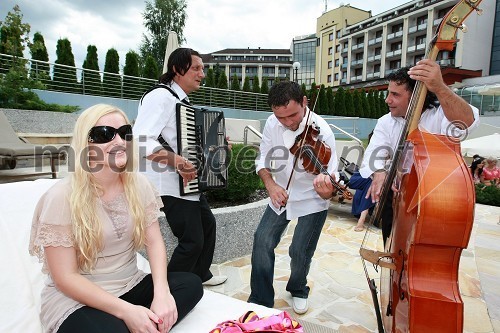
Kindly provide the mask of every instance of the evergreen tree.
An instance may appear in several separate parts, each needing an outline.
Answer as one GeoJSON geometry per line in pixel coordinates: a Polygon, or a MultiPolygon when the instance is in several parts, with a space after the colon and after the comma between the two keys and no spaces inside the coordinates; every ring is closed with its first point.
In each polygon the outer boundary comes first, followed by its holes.
{"type": "Polygon", "coordinates": [[[173,31],[177,33],[179,46],[184,41],[183,30],[185,25],[187,4],[185,0],[155,0],[153,1],[146,1],[146,6],[143,15],[144,25],[148,32],[147,34],[143,34],[140,48],[141,57],[144,63],[150,54],[155,61],[158,68],[163,68],[165,53],[169,32],[173,31]]]}
{"type": "Polygon", "coordinates": [[[363,116],[363,111],[361,99],[360,92],[359,90],[355,89],[352,95],[353,104],[354,110],[354,116],[356,116],[362,118],[363,116]]]}
{"type": "Polygon", "coordinates": [[[260,93],[261,92],[260,87],[259,79],[257,75],[255,75],[253,79],[252,92],[256,93],[260,93]]]}
{"type": "Polygon", "coordinates": [[[224,89],[228,89],[228,80],[225,71],[221,71],[218,80],[218,84],[217,88],[224,89]]]}
{"type": "Polygon", "coordinates": [[[316,110],[317,115],[318,114],[327,115],[328,113],[328,102],[325,89],[325,86],[322,84],[320,87],[318,98],[319,98],[318,103],[316,110]]]}
{"type": "MultiPolygon", "coordinates": [[[[145,62],[142,75],[143,78],[148,79],[157,80],[159,76],[159,72],[158,65],[156,61],[152,55],[148,55],[145,62]]],[[[155,84],[155,83],[150,80],[142,80],[142,90],[145,91],[155,84]]]]}
{"type": "Polygon", "coordinates": [[[101,78],[99,72],[99,68],[97,50],[96,46],[90,44],[87,48],[87,54],[82,67],[83,68],[81,82],[83,94],[97,95],[101,95],[102,87],[101,82],[101,78]]]}
{"type": "Polygon", "coordinates": [[[309,108],[314,111],[316,111],[315,105],[316,107],[316,102],[318,91],[317,85],[314,81],[311,85],[311,88],[309,94],[309,108]]]}
{"type": "Polygon", "coordinates": [[[213,68],[209,68],[205,77],[205,87],[215,87],[215,79],[214,72],[213,68]]]}
{"type": "Polygon", "coordinates": [[[130,51],[126,53],[125,65],[123,71],[123,97],[129,99],[137,99],[141,97],[143,92],[140,83],[139,60],[139,56],[135,51],[130,51]]]}
{"type": "Polygon", "coordinates": [[[374,108],[375,117],[373,118],[378,118],[381,116],[381,112],[379,100],[379,91],[377,90],[373,90],[374,108]]]}
{"type": "Polygon", "coordinates": [[[56,53],[56,59],[53,71],[53,77],[52,86],[54,90],[75,93],[79,91],[77,80],[77,75],[75,65],[74,55],[73,55],[70,41],[66,38],[57,40],[56,53]]]}
{"type": "Polygon", "coordinates": [[[301,89],[304,95],[305,96],[309,98],[308,95],[307,89],[305,83],[302,83],[301,85],[301,89]]]}
{"type": "Polygon", "coordinates": [[[261,93],[264,94],[268,94],[269,92],[268,78],[266,77],[264,77],[262,81],[261,88],[261,93]]]}
{"type": "Polygon", "coordinates": [[[49,59],[47,49],[45,45],[43,36],[39,32],[35,32],[33,39],[33,42],[30,47],[31,58],[32,58],[30,73],[30,77],[43,83],[46,84],[50,82],[50,67],[48,63],[49,59]]]}
{"type": "Polygon", "coordinates": [[[112,48],[107,51],[105,61],[103,79],[103,95],[113,97],[122,97],[121,86],[121,79],[119,73],[119,56],[117,50],[112,48]]]}
{"type": "Polygon", "coordinates": [[[385,101],[385,95],[383,91],[380,91],[379,96],[379,100],[378,100],[380,111],[380,117],[384,115],[389,112],[388,106],[386,102],[385,101]]]}
{"type": "Polygon", "coordinates": [[[370,89],[367,95],[368,104],[370,105],[370,118],[377,118],[377,116],[375,106],[375,102],[374,98],[373,91],[374,90],[370,89]]]}
{"type": "MultiPolygon", "coordinates": [[[[6,73],[10,67],[14,67],[14,70],[22,72],[21,67],[25,66],[26,62],[25,60],[21,59],[26,46],[30,47],[31,43],[29,40],[30,25],[22,22],[23,15],[18,5],[15,5],[12,12],[8,12],[4,22],[0,22],[0,53],[14,56],[12,57],[4,57],[0,58],[0,73],[6,73]]],[[[26,79],[27,77],[27,71],[26,73],[26,79]]]]}
{"type": "Polygon", "coordinates": [[[248,76],[245,76],[244,82],[242,90],[245,92],[251,92],[251,90],[249,78],[248,76]]]}
{"type": "Polygon", "coordinates": [[[328,104],[328,108],[327,113],[329,115],[334,115],[334,99],[333,88],[330,86],[328,86],[326,90],[326,96],[328,104]]]}
{"type": "Polygon", "coordinates": [[[238,77],[236,74],[233,74],[232,80],[231,83],[231,90],[238,91],[240,91],[240,85],[238,77]]]}
{"type": "Polygon", "coordinates": [[[335,115],[338,116],[345,116],[345,91],[343,87],[339,87],[334,97],[335,115]]]}
{"type": "Polygon", "coordinates": [[[370,118],[371,109],[368,100],[367,95],[365,89],[362,89],[360,94],[362,107],[363,109],[363,117],[366,118],[370,118]]]}
{"type": "Polygon", "coordinates": [[[352,90],[346,90],[345,99],[345,116],[349,117],[353,117],[355,113],[354,107],[353,98],[351,91],[352,90]]]}
{"type": "Polygon", "coordinates": [[[221,70],[222,71],[219,64],[217,62],[216,65],[214,67],[214,87],[218,87],[219,83],[219,78],[221,74],[221,70]]]}

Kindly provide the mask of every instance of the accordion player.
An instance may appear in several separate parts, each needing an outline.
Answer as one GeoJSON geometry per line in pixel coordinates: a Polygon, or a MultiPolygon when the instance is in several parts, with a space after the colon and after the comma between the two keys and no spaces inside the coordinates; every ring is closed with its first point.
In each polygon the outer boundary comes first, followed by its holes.
{"type": "Polygon", "coordinates": [[[202,192],[211,189],[227,188],[227,184],[229,159],[228,144],[226,137],[224,113],[220,111],[213,111],[188,105],[181,103],[177,103],[176,108],[177,138],[177,153],[182,156],[193,164],[197,171],[197,176],[191,181],[184,186],[182,177],[179,177],[179,181],[180,193],[182,196],[202,192]]]}

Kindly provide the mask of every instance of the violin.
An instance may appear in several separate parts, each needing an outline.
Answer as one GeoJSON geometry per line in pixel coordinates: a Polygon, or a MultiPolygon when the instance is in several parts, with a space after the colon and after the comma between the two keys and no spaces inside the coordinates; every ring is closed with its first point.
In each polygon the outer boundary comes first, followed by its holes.
{"type": "MultiPolygon", "coordinates": [[[[341,195],[344,199],[352,200],[353,196],[351,192],[347,190],[347,186],[340,185],[328,172],[327,167],[331,157],[331,148],[324,142],[318,139],[320,131],[319,127],[314,123],[310,125],[306,125],[304,131],[295,138],[295,142],[289,150],[295,157],[295,164],[298,159],[302,159],[302,163],[305,171],[314,175],[323,174],[328,175],[331,182],[337,193],[341,195]]],[[[287,187],[290,183],[290,179],[287,187]]]]}

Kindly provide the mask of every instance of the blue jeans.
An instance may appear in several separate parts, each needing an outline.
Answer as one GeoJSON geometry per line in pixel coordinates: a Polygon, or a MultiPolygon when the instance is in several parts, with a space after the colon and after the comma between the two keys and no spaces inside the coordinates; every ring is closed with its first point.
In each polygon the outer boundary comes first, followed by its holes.
{"type": "MultiPolygon", "coordinates": [[[[286,211],[279,216],[268,206],[258,226],[254,236],[253,248],[251,262],[252,266],[251,279],[250,283],[251,287],[251,292],[248,302],[254,303],[270,307],[274,307],[274,291],[273,284],[275,257],[274,250],[279,243],[285,229],[290,221],[286,219],[286,211]]],[[[291,271],[289,280],[287,284],[286,290],[290,292],[293,297],[307,298],[310,290],[307,284],[307,275],[309,271],[312,258],[318,242],[327,214],[326,210],[304,216],[298,218],[298,222],[293,235],[292,242],[289,248],[289,254],[291,258],[291,271]]]]}

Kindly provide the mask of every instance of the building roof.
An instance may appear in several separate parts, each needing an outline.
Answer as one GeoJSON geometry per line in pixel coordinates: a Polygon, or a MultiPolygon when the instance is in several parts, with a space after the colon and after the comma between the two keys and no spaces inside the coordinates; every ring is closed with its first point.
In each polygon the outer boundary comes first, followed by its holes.
{"type": "Polygon", "coordinates": [[[246,48],[228,48],[219,51],[213,52],[212,51],[211,55],[226,54],[243,54],[247,55],[258,54],[262,55],[265,54],[279,54],[290,55],[293,53],[288,49],[263,49],[259,48],[255,49],[246,48]]]}

